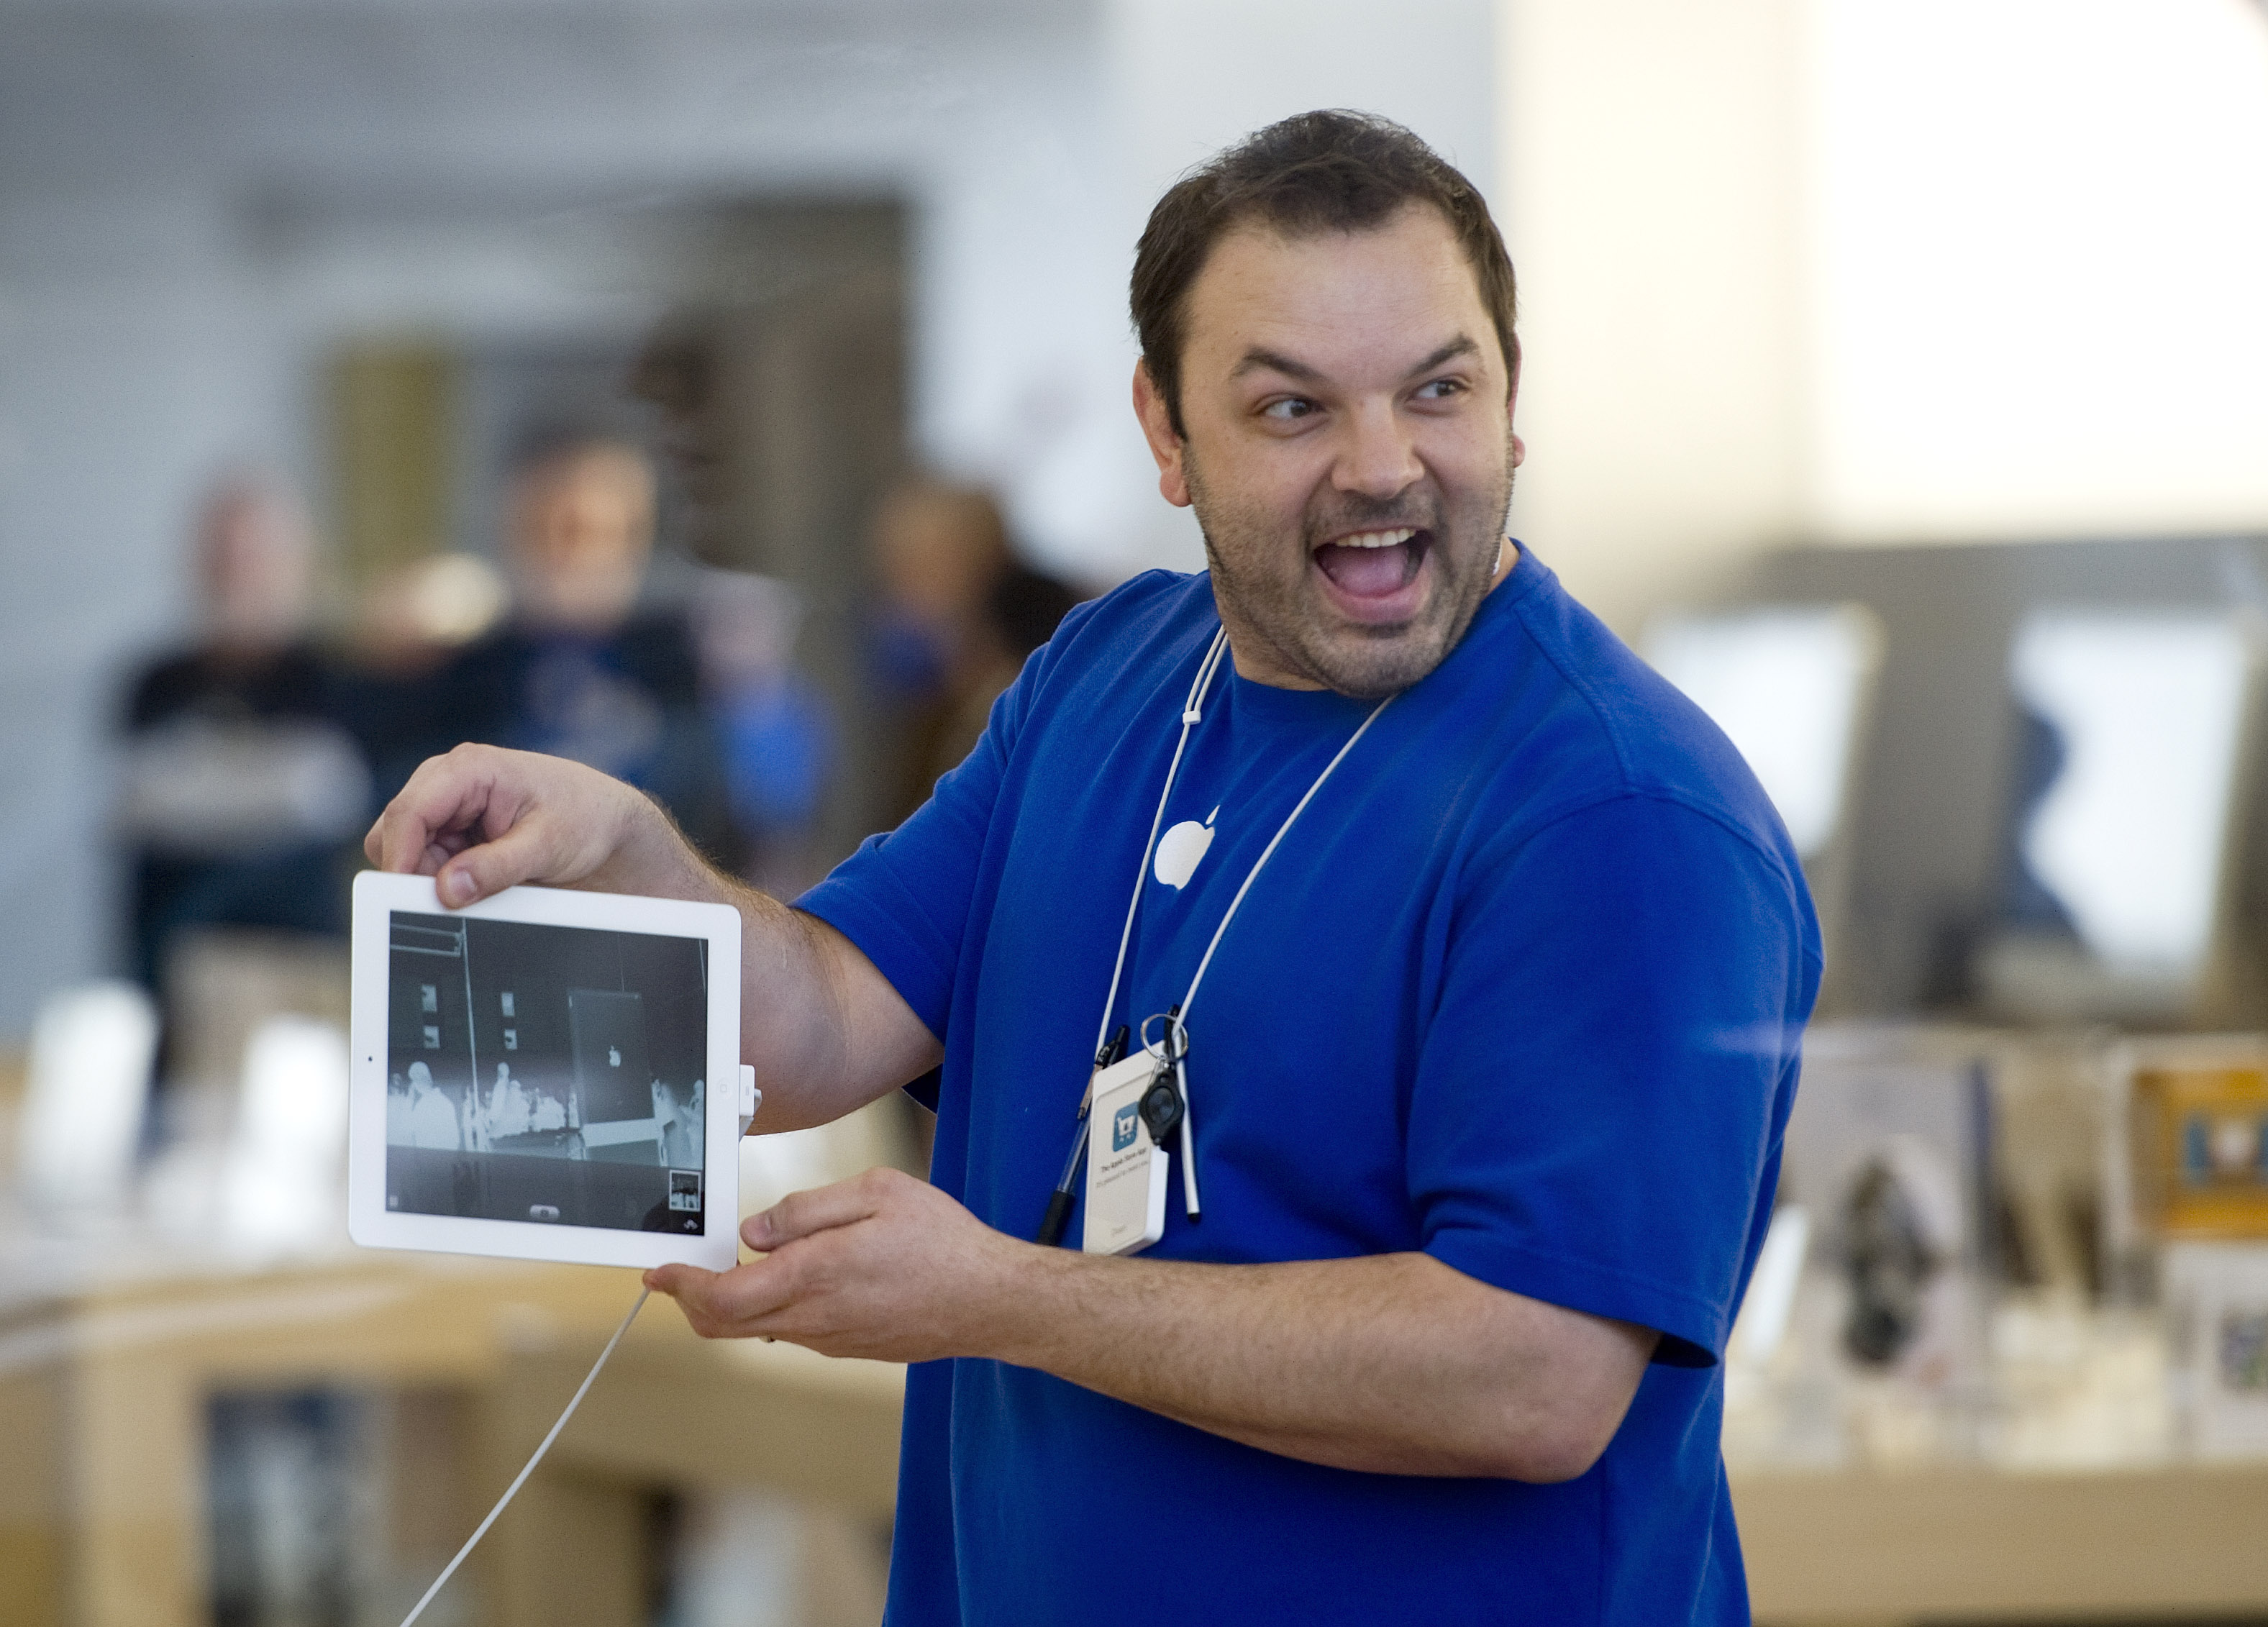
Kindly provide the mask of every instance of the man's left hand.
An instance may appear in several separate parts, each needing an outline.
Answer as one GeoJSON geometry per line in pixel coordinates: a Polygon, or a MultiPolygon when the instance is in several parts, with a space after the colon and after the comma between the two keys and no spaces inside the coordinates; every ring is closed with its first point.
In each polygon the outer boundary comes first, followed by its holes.
{"type": "Polygon", "coordinates": [[[892,1168],[875,1168],[849,1181],[795,1194],[742,1223],[742,1240],[764,1256],[720,1273],[680,1263],[646,1272],[646,1285],[676,1299],[694,1329],[704,1337],[768,1337],[799,1344],[826,1355],[907,1362],[980,1353],[995,1306],[1017,1273],[1020,1257],[1039,1252],[985,1226],[957,1201],[932,1185],[892,1168]]]}

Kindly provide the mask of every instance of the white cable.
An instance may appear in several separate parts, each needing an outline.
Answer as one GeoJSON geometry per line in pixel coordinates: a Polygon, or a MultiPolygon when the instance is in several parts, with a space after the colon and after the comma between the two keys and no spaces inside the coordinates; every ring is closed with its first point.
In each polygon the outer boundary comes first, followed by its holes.
{"type": "Polygon", "coordinates": [[[523,1469],[473,1534],[405,1618],[401,1627],[411,1627],[509,1503],[550,1448],[652,1292],[643,1287],[639,1296],[610,1339],[571,1401],[523,1469]]]}

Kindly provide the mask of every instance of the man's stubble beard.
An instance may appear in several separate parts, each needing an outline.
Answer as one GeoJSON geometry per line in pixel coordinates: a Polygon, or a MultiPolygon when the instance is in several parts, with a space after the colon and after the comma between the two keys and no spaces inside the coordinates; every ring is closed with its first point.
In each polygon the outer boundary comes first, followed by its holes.
{"type": "Polygon", "coordinates": [[[1194,451],[1184,443],[1182,470],[1206,552],[1216,598],[1237,622],[1264,641],[1277,665],[1352,699],[1378,699],[1411,687],[1436,669],[1462,639],[1493,581],[1507,526],[1515,469],[1507,428],[1504,473],[1496,492],[1474,500],[1462,514],[1443,513],[1439,490],[1431,482],[1388,503],[1346,499],[1303,519],[1296,575],[1290,578],[1230,564],[1218,539],[1225,535],[1241,547],[1241,558],[1263,561],[1283,544],[1272,531],[1214,500],[1206,489],[1194,451]],[[1379,629],[1338,625],[1333,638],[1327,606],[1306,578],[1315,543],[1324,535],[1403,526],[1429,530],[1436,540],[1429,549],[1438,584],[1414,620],[1379,629]]]}

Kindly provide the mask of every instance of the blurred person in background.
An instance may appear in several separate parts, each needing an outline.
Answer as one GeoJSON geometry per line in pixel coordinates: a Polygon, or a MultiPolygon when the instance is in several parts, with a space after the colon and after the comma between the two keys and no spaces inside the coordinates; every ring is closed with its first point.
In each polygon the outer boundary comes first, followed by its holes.
{"type": "Polygon", "coordinates": [[[1046,641],[1078,598],[1070,589],[1017,559],[999,504],[989,490],[924,476],[906,481],[887,497],[877,511],[873,531],[873,555],[880,596],[873,623],[871,656],[877,677],[901,715],[902,768],[892,817],[902,818],[926,801],[938,778],[966,757],[983,732],[990,704],[1015,677],[1025,658],[1046,641]]]}
{"type": "Polygon", "coordinates": [[[512,462],[504,553],[513,602],[509,618],[431,676],[422,758],[472,740],[571,758],[622,779],[656,798],[703,850],[729,860],[735,856],[717,733],[702,705],[699,662],[690,628],[682,613],[640,604],[655,542],[656,491],[652,465],[637,445],[606,430],[572,426],[541,430],[526,439],[512,462]]]}
{"type": "Polygon", "coordinates": [[[122,723],[125,751],[115,823],[130,866],[134,972],[147,987],[157,989],[169,948],[184,929],[223,925],[338,936],[345,927],[342,855],[370,805],[371,777],[364,755],[343,722],[345,696],[338,667],[311,642],[314,566],[311,530],[298,502],[273,481],[240,475],[223,481],[203,504],[195,530],[195,564],[202,623],[195,644],[149,664],[131,682],[122,723]]]}

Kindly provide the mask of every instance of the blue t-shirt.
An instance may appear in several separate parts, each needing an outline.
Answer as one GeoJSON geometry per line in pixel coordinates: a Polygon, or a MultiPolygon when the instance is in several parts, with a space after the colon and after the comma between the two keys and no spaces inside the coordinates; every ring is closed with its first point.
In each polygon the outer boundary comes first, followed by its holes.
{"type": "MultiPolygon", "coordinates": [[[[1719,1451],[1720,1352],[1764,1230],[1820,952],[1798,860],[1760,788],[1721,733],[1577,604],[1526,551],[1448,659],[1385,710],[1271,857],[1222,941],[1190,1017],[1188,1086],[1198,1130],[1203,1222],[1186,1221],[1176,1173],[1159,1258],[1247,1263],[1421,1250],[1485,1284],[1663,1333],[1624,1423],[1595,1467],[1565,1484],[1388,1476],[1322,1467],[1232,1442],[1029,1369],[968,1358],[909,1371],[888,1619],[893,1623],[1425,1622],[1744,1622],[1746,1592],[1719,1451]]],[[[1067,1151],[1123,919],[1195,672],[1219,625],[1207,578],[1149,573],[1072,615],[997,705],[981,745],[901,828],[869,842],[800,902],[855,941],[944,1043],[932,1178],[995,1228],[1033,1237],[1067,1151]]],[[[1146,873],[1114,1027],[1172,1005],[1259,852],[1370,705],[1243,680],[1228,665],[1193,733],[1163,823],[1210,822],[1215,838],[1183,887],[1146,873]]]]}

